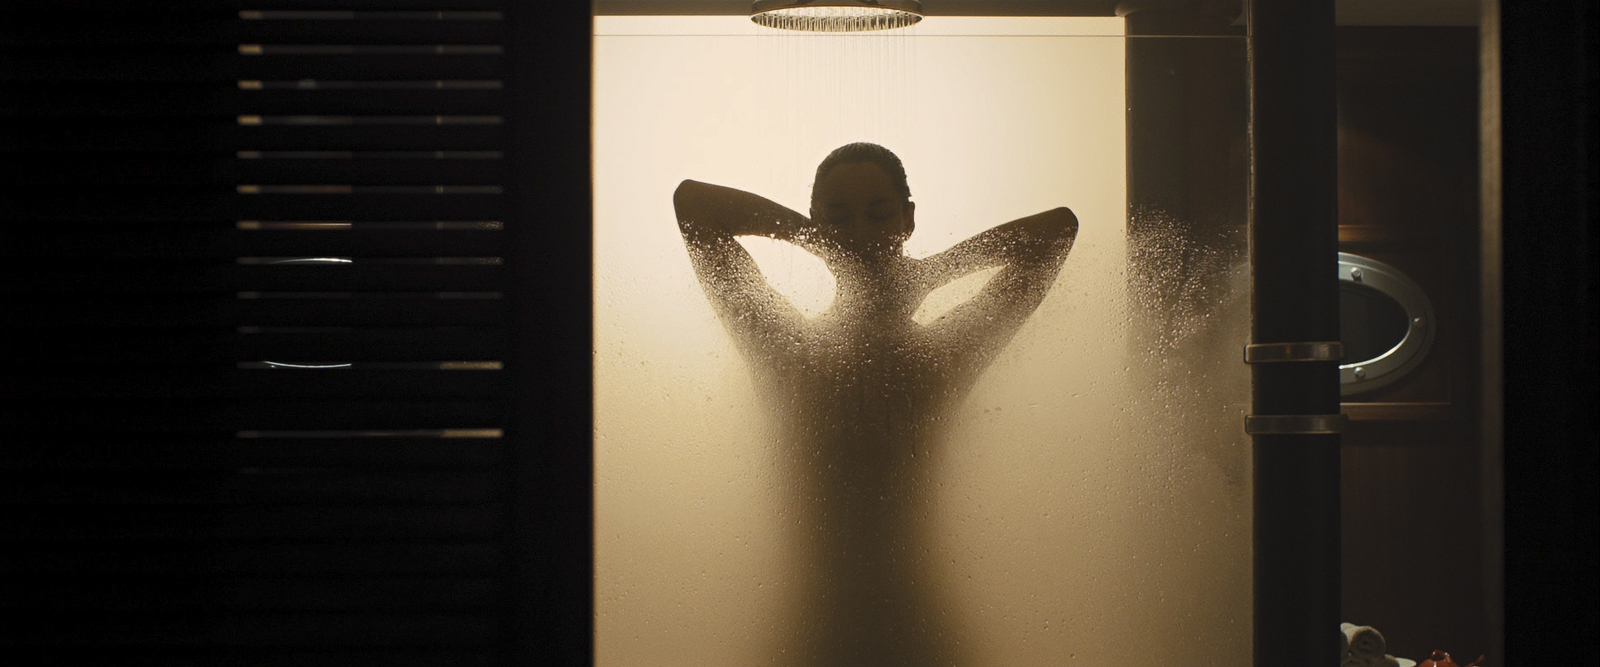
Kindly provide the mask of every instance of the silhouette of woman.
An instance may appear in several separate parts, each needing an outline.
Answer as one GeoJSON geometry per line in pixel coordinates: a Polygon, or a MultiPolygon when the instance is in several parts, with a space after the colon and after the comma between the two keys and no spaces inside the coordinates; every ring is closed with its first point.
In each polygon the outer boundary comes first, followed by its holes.
{"type": "Polygon", "coordinates": [[[927,552],[933,490],[929,477],[936,463],[941,423],[1048,292],[1075,239],[1078,221],[1069,209],[1058,208],[994,227],[933,256],[919,260],[903,255],[903,245],[914,230],[914,209],[901,160],[882,146],[855,142],[835,150],[817,167],[808,217],[748,192],[687,180],[675,192],[674,203],[690,259],[711,304],[754,373],[763,400],[780,424],[780,450],[793,484],[792,541],[802,563],[796,582],[802,598],[791,625],[793,639],[780,662],[811,667],[947,666],[957,660],[949,605],[940,602],[927,552]],[[836,278],[837,292],[830,308],[810,321],[769,285],[735,236],[758,235],[794,243],[822,259],[836,278]],[[975,297],[925,326],[911,318],[928,293],[963,275],[997,266],[1001,268],[975,297]]]}

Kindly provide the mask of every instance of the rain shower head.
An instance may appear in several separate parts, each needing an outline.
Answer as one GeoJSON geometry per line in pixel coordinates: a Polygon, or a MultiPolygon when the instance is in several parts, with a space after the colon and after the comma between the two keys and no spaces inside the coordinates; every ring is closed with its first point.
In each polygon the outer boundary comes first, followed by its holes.
{"type": "Polygon", "coordinates": [[[758,0],[752,4],[752,21],[766,27],[790,30],[818,32],[856,32],[902,28],[917,23],[922,19],[920,2],[913,0],[758,0]]]}

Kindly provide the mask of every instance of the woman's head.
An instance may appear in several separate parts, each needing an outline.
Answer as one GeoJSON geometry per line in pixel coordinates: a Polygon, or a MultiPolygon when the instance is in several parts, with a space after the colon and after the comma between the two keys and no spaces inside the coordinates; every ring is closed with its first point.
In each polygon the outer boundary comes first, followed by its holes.
{"type": "Polygon", "coordinates": [[[811,196],[811,218],[836,232],[838,240],[846,246],[865,251],[883,249],[897,251],[914,229],[914,204],[909,200],[910,194],[905,171],[900,159],[884,147],[869,143],[852,143],[834,150],[818,166],[811,196]]]}
{"type": "Polygon", "coordinates": [[[842,164],[867,163],[877,165],[894,183],[902,199],[908,201],[911,196],[904,167],[900,159],[892,152],[881,145],[863,142],[858,142],[841,146],[830,153],[818,166],[813,187],[813,200],[815,200],[817,186],[823,181],[824,177],[836,167],[842,164]]]}

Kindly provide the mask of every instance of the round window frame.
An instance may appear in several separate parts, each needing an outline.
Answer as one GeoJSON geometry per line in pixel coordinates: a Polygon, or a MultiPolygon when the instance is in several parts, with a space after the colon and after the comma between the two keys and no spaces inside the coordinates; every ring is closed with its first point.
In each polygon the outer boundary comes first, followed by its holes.
{"type": "Polygon", "coordinates": [[[1432,304],[1421,286],[1395,267],[1364,256],[1340,252],[1338,256],[1338,272],[1340,281],[1358,284],[1381,293],[1397,302],[1406,313],[1408,328],[1400,342],[1376,357],[1339,365],[1341,397],[1371,391],[1390,385],[1406,376],[1419,366],[1432,348],[1437,324],[1432,304]]]}

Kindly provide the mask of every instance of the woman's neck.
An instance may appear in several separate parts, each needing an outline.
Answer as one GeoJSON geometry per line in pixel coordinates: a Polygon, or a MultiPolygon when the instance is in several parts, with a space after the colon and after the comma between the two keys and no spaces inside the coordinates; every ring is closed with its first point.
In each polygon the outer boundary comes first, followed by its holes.
{"type": "Polygon", "coordinates": [[[885,325],[909,319],[925,295],[918,290],[914,278],[915,260],[901,254],[851,257],[832,266],[837,283],[833,310],[852,320],[885,325]]]}

